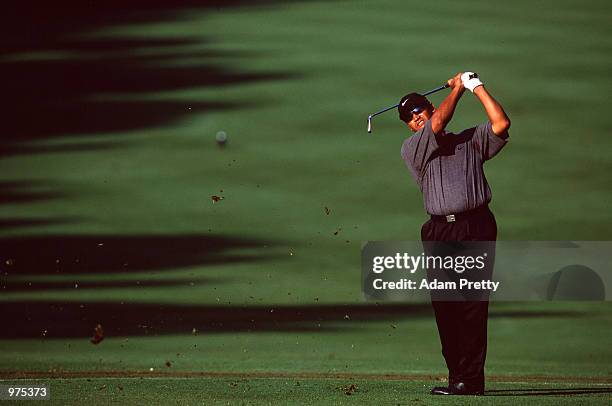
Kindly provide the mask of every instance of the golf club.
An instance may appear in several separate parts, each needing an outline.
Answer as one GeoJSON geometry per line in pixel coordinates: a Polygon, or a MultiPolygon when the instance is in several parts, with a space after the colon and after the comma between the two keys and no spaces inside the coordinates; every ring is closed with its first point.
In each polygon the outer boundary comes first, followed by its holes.
{"type": "MultiPolygon", "coordinates": [[[[391,106],[372,114],[368,116],[367,130],[368,134],[372,132],[372,127],[371,122],[372,118],[376,116],[392,109],[396,108],[400,105],[398,104],[394,104],[396,105],[391,106]]],[[[449,86],[450,85],[446,84],[444,85],[426,92],[421,95],[425,96],[434,93],[449,87],[449,86]]]]}

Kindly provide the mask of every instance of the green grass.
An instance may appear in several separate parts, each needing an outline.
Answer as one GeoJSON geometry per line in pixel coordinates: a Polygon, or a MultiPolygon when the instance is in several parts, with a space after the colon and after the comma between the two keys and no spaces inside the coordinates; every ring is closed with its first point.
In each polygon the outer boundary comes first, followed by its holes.
{"type": "MultiPolygon", "coordinates": [[[[181,9],[150,23],[125,22],[61,37],[82,40],[191,40],[185,44],[154,44],[129,50],[16,51],[0,60],[67,63],[97,56],[102,62],[116,55],[160,57],[150,67],[216,67],[242,73],[288,73],[288,78],[240,84],[162,89],[152,81],[145,92],[109,91],[89,95],[91,101],[184,102],[185,113],[168,122],[113,132],[63,135],[32,141],[29,146],[57,148],[52,152],[7,155],[0,158],[0,182],[27,182],[25,193],[49,193],[53,197],[1,203],[0,218],[55,219],[56,223],[3,228],[1,238],[93,236],[103,243],[110,237],[159,236],[214,236],[255,238],[268,246],[237,250],[240,255],[268,253],[277,255],[268,261],[172,266],[156,269],[93,273],[83,267],[78,273],[41,271],[21,275],[2,263],[2,284],[34,283],[180,282],[156,287],[123,286],[82,289],[5,290],[0,296],[2,302],[56,302],[236,306],[236,313],[259,306],[316,306],[360,303],[360,247],[366,240],[418,240],[425,217],[421,195],[400,158],[400,144],[409,134],[392,111],[375,119],[373,136],[365,133],[366,115],[399,100],[406,92],[433,89],[460,70],[475,70],[512,119],[511,142],[486,168],[501,240],[612,240],[609,175],[612,168],[608,87],[612,52],[609,2],[595,0],[492,3],[483,1],[422,3],[385,0],[376,2],[305,2],[217,10],[181,9]],[[244,109],[220,111],[192,107],[204,102],[249,103],[244,109]],[[95,146],[114,141],[114,149],[61,149],[78,144],[95,146]],[[213,139],[218,130],[227,131],[230,143],[222,150],[213,139]],[[231,58],[205,51],[235,51],[231,58]],[[223,195],[225,199],[213,205],[210,195],[223,195]]],[[[289,331],[285,327],[258,332],[202,331],[196,336],[186,324],[184,334],[109,336],[97,347],[87,341],[89,329],[79,338],[0,339],[0,375],[12,371],[143,371],[144,378],[49,379],[56,404],[116,401],[126,403],[276,403],[451,404],[450,400],[428,398],[429,381],[355,380],[360,390],[349,397],[338,388],[354,381],[312,378],[300,380],[300,387],[290,378],[146,378],[148,369],[177,372],[409,374],[439,376],[446,374],[432,315],[407,316],[378,320],[331,320],[307,325],[312,331],[289,331]]],[[[491,382],[491,388],[519,390],[597,387],[588,378],[610,380],[612,355],[608,339],[612,323],[610,303],[494,304],[490,323],[487,373],[500,377],[544,376],[581,378],[585,382],[491,382]]],[[[525,396],[514,392],[511,397],[498,399],[500,404],[605,404],[610,393],[525,396]]],[[[487,120],[473,95],[466,92],[449,128],[458,130],[487,120]]],[[[468,404],[486,403],[490,400],[469,398],[468,404]]],[[[444,92],[431,97],[438,104],[444,92]]],[[[12,254],[2,252],[3,263],[12,254]]],[[[61,257],[62,263],[79,258],[61,257]]]]}
{"type": "MultiPolygon", "coordinates": [[[[366,380],[358,378],[332,379],[313,379],[298,377],[292,379],[235,377],[231,378],[122,378],[96,378],[37,380],[29,380],[18,383],[34,385],[44,383],[50,386],[51,404],[106,404],[110,402],[125,404],[243,404],[264,405],[287,404],[293,405],[312,404],[337,404],[341,405],[362,404],[423,405],[455,405],[459,401],[455,398],[442,398],[429,396],[430,382],[417,380],[366,380]],[[356,386],[352,391],[348,390],[352,385],[356,386]]],[[[461,404],[472,405],[506,404],[514,399],[524,405],[609,405],[609,394],[604,386],[591,384],[545,383],[533,384],[521,382],[493,383],[486,397],[467,396],[460,399],[461,404]]]]}
{"type": "MultiPolygon", "coordinates": [[[[339,372],[381,374],[424,374],[446,376],[433,314],[425,313],[386,318],[382,320],[355,320],[356,314],[348,314],[349,318],[341,321],[316,321],[279,325],[278,331],[227,332],[198,328],[197,335],[192,335],[192,325],[185,325],[185,335],[154,335],[143,330],[143,336],[109,336],[96,347],[86,337],[70,339],[39,338],[24,340],[1,340],[3,351],[0,355],[1,371],[49,371],[54,369],[68,371],[147,371],[151,368],[171,371],[272,372],[313,372],[334,373],[339,372]],[[313,331],[283,331],[283,327],[296,326],[311,327],[313,331]],[[170,360],[171,370],[164,365],[170,360]]],[[[610,306],[548,303],[537,306],[530,304],[497,304],[492,307],[489,330],[488,374],[499,376],[516,376],[529,375],[561,377],[565,376],[609,378],[611,350],[607,344],[612,320],[610,306]]]]}

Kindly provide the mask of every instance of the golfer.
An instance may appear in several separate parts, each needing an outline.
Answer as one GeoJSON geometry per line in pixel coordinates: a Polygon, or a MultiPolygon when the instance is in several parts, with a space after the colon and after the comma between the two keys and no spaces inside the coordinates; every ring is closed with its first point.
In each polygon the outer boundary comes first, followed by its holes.
{"type": "MultiPolygon", "coordinates": [[[[415,133],[403,143],[401,154],[410,172],[423,194],[424,206],[430,218],[421,228],[421,238],[427,255],[444,251],[447,255],[450,246],[453,255],[462,255],[463,244],[448,244],[454,241],[488,241],[489,256],[485,275],[492,275],[497,227],[494,215],[488,208],[492,195],[483,170],[484,162],[494,157],[507,143],[510,121],[500,104],[491,96],[474,72],[459,73],[448,81],[451,92],[436,109],[425,96],[414,93],[408,94],[401,99],[398,107],[400,119],[415,133]],[[484,124],[455,133],[447,132],[446,128],[466,88],[473,93],[483,106],[489,120],[484,124]]],[[[487,341],[488,295],[451,297],[437,292],[431,295],[444,358],[449,372],[448,387],[434,387],[430,393],[438,395],[483,395],[485,386],[484,369],[487,341]]]]}

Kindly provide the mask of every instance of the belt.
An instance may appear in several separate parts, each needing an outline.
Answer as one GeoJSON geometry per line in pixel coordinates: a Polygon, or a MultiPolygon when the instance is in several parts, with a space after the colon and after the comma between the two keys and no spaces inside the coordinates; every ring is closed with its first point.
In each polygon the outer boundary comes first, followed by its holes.
{"type": "Polygon", "coordinates": [[[488,211],[488,205],[486,204],[473,209],[459,213],[444,215],[430,215],[430,218],[435,221],[445,222],[447,223],[454,222],[465,219],[477,214],[488,211]]]}

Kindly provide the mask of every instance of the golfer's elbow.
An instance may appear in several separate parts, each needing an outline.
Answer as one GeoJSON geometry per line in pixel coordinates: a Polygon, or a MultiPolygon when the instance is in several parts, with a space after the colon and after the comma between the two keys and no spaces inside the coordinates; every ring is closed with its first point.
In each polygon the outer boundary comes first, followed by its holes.
{"type": "Polygon", "coordinates": [[[501,135],[506,133],[509,129],[511,125],[511,121],[506,116],[506,118],[495,121],[497,122],[492,123],[492,128],[493,132],[497,135],[501,135]]]}

